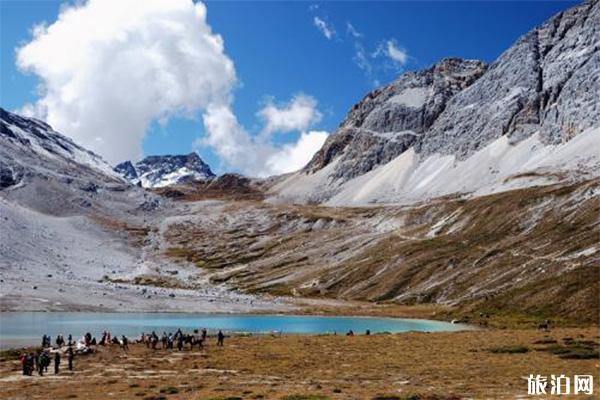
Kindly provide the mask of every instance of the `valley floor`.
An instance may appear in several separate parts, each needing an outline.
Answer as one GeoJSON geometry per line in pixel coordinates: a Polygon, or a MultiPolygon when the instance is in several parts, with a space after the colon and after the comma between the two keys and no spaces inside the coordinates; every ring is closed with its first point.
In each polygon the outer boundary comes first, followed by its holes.
{"type": "MultiPolygon", "coordinates": [[[[591,346],[597,350],[600,333],[599,328],[558,328],[547,332],[531,329],[484,330],[449,333],[415,333],[362,336],[260,336],[227,338],[223,348],[217,347],[212,338],[202,351],[153,351],[142,345],[133,345],[127,353],[116,347],[101,348],[93,355],[76,357],[72,374],[65,369],[57,377],[50,371],[45,377],[21,375],[19,362],[14,354],[4,352],[0,361],[0,398],[9,399],[155,399],[395,399],[527,398],[527,378],[530,374],[551,375],[599,375],[598,359],[561,359],[560,349],[577,352],[576,347],[591,346]]],[[[600,386],[595,379],[594,394],[599,394],[600,386]]]]}

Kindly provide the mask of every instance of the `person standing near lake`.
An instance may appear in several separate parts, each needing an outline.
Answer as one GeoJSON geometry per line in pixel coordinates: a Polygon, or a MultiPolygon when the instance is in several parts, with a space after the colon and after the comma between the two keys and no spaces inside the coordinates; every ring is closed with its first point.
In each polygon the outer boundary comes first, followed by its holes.
{"type": "Polygon", "coordinates": [[[32,376],[34,370],[35,362],[35,357],[33,352],[30,352],[28,356],[27,357],[27,372],[29,376],[32,376]]]}
{"type": "Polygon", "coordinates": [[[128,338],[124,335],[122,335],[122,347],[125,352],[129,351],[128,342],[128,338]]]}
{"type": "Polygon", "coordinates": [[[22,365],[22,369],[23,375],[29,375],[28,370],[28,357],[26,353],[22,353],[20,360],[22,365]]]}
{"type": "Polygon", "coordinates": [[[54,362],[54,374],[57,375],[59,374],[59,367],[61,360],[60,351],[58,351],[55,353],[54,362]]]}
{"type": "Polygon", "coordinates": [[[217,346],[223,346],[224,344],[224,340],[225,336],[221,330],[219,330],[217,336],[217,346]]]}
{"type": "Polygon", "coordinates": [[[73,361],[74,355],[73,350],[71,346],[68,347],[67,353],[68,367],[69,371],[72,371],[73,369],[73,361]]]}
{"type": "Polygon", "coordinates": [[[42,356],[42,351],[38,351],[35,358],[36,369],[37,369],[39,375],[42,376],[43,376],[44,368],[43,362],[44,363],[42,356]]]}
{"type": "Polygon", "coordinates": [[[183,345],[184,341],[183,334],[179,333],[177,336],[177,347],[178,351],[182,351],[183,349],[183,345]]]}

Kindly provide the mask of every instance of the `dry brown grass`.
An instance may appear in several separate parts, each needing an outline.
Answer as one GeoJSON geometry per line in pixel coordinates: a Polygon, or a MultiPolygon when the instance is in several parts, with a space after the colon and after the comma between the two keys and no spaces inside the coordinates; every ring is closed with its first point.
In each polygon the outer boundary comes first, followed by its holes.
{"type": "MultiPolygon", "coordinates": [[[[234,397],[245,399],[283,399],[287,396],[303,395],[329,399],[373,399],[379,396],[394,396],[403,400],[417,394],[422,398],[475,398],[510,399],[527,393],[526,377],[530,374],[598,374],[598,360],[564,359],[548,350],[549,342],[566,343],[565,338],[598,343],[600,332],[597,328],[582,329],[558,329],[547,332],[532,330],[494,330],[448,333],[411,333],[394,335],[336,336],[239,337],[227,339],[225,348],[217,348],[211,341],[204,351],[167,352],[160,350],[153,352],[140,345],[134,345],[128,354],[117,348],[102,349],[95,355],[75,358],[75,373],[64,372],[56,379],[51,372],[48,377],[21,377],[17,361],[0,361],[1,398],[55,399],[74,398],[92,400],[111,398],[128,399],[158,398],[163,395],[166,399],[210,399],[234,397]],[[492,348],[506,348],[525,345],[529,351],[525,353],[493,352],[492,348]]],[[[600,389],[595,380],[595,394],[600,389]]]]}
{"type": "Polygon", "coordinates": [[[132,225],[122,221],[100,215],[93,215],[91,218],[101,226],[112,231],[125,236],[129,243],[135,246],[141,246],[145,243],[147,236],[150,232],[150,228],[146,226],[132,225]]]}
{"type": "Polygon", "coordinates": [[[598,197],[586,195],[600,186],[600,180],[528,188],[469,199],[451,198],[413,207],[335,208],[313,206],[283,205],[276,206],[254,201],[228,202],[217,225],[179,224],[171,227],[165,236],[172,246],[165,254],[170,258],[193,263],[214,273],[213,282],[226,282],[239,289],[251,292],[409,304],[444,303],[458,305],[452,315],[474,319],[482,312],[493,317],[487,322],[496,326],[535,325],[548,318],[562,325],[600,323],[600,252],[572,257],[579,251],[596,247],[600,237],[600,202],[598,197]],[[399,226],[395,230],[380,232],[376,227],[389,221],[399,226]]]}

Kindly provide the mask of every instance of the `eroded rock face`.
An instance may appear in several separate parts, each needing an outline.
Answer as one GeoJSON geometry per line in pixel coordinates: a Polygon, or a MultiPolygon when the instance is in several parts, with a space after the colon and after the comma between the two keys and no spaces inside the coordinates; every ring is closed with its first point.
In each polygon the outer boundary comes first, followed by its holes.
{"type": "Polygon", "coordinates": [[[588,128],[598,126],[600,119],[598,96],[600,92],[600,2],[592,1],[560,13],[541,26],[522,36],[515,44],[499,57],[473,85],[458,93],[449,101],[446,109],[417,144],[417,151],[424,156],[436,153],[455,155],[459,158],[465,158],[502,135],[508,135],[514,143],[539,132],[541,141],[547,144],[555,144],[566,141],[588,128]]]}
{"type": "Polygon", "coordinates": [[[336,170],[335,178],[349,179],[367,172],[376,166],[388,162],[414,144],[416,140],[428,130],[445,108],[448,101],[457,93],[469,86],[485,72],[487,66],[481,61],[450,58],[442,61],[425,70],[406,73],[397,80],[386,86],[373,91],[353,107],[334,135],[332,135],[307,167],[307,171],[315,171],[324,167],[337,157],[341,156],[341,162],[336,170]]]}
{"type": "Polygon", "coordinates": [[[507,135],[514,143],[539,132],[540,138],[545,144],[554,144],[566,141],[586,129],[600,124],[600,17],[600,1],[594,0],[561,12],[539,27],[524,35],[488,67],[480,61],[456,59],[445,59],[426,70],[406,73],[393,83],[372,92],[354,106],[344,121],[307,166],[304,172],[311,173],[321,169],[338,159],[330,178],[339,182],[347,181],[391,160],[412,146],[421,158],[438,153],[464,159],[501,136],[507,135]]]}

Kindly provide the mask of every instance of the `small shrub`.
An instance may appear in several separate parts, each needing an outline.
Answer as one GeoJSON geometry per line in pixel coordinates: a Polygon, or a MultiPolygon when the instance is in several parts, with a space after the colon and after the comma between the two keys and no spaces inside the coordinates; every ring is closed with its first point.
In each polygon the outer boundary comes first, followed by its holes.
{"type": "Polygon", "coordinates": [[[164,388],[160,389],[160,393],[167,394],[177,394],[179,391],[179,389],[175,387],[171,386],[166,386],[168,387],[162,387],[164,388]]]}
{"type": "Polygon", "coordinates": [[[563,359],[596,359],[600,358],[600,354],[597,347],[597,343],[592,341],[583,341],[565,340],[565,345],[561,345],[555,344],[543,349],[563,359]]]}
{"type": "Polygon", "coordinates": [[[541,340],[538,340],[533,343],[535,344],[556,344],[557,342],[556,340],[552,339],[545,339],[541,340]]]}
{"type": "Polygon", "coordinates": [[[504,346],[494,347],[490,349],[490,352],[498,354],[519,354],[526,353],[529,351],[528,347],[520,345],[512,345],[510,346],[504,346]]]}

